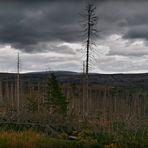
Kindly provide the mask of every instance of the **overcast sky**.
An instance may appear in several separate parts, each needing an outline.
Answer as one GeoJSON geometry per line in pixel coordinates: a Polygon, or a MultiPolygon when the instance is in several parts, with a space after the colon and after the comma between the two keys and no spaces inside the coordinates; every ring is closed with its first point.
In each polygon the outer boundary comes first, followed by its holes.
{"type": "MultiPolygon", "coordinates": [[[[80,18],[79,13],[82,12],[86,0],[12,0],[1,0],[0,3],[0,72],[16,72],[16,66],[17,52],[20,51],[21,61],[21,72],[38,71],[55,70],[78,71],[82,71],[82,65],[84,49],[82,45],[81,30],[79,22],[80,18]]],[[[148,72],[148,0],[97,0],[93,2],[97,8],[96,14],[99,18],[97,26],[98,31],[98,37],[96,40],[97,45],[94,52],[95,58],[91,64],[91,72],[108,73],[127,73],[148,72]]]]}

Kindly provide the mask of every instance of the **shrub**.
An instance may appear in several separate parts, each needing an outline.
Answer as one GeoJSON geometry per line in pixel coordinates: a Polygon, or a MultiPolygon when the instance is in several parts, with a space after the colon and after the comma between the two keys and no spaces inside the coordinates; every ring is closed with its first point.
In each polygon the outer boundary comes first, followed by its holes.
{"type": "Polygon", "coordinates": [[[60,139],[66,139],[64,140],[68,139],[68,134],[64,132],[62,133],[58,136],[60,139]]]}
{"type": "Polygon", "coordinates": [[[93,133],[92,131],[85,129],[87,130],[83,130],[79,133],[78,134],[78,138],[80,143],[84,143],[93,144],[97,144],[97,139],[94,138],[93,133]]]}

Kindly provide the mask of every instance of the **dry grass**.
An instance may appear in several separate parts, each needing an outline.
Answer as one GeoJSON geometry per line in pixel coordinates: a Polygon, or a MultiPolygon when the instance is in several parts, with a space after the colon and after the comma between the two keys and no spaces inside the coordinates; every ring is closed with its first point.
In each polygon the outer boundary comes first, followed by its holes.
{"type": "Polygon", "coordinates": [[[26,130],[28,131],[17,132],[11,131],[1,131],[0,134],[0,146],[4,146],[9,147],[9,146],[14,147],[35,148],[36,146],[36,142],[37,142],[43,139],[47,139],[47,136],[45,134],[41,133],[34,132],[30,130],[26,130]]]}
{"type": "Polygon", "coordinates": [[[95,147],[93,145],[78,143],[80,142],[76,142],[65,140],[56,139],[52,138],[49,138],[46,134],[42,133],[35,132],[31,130],[26,130],[28,131],[22,131],[18,132],[14,131],[0,131],[0,148],[82,148],[80,147],[85,148],[95,147]]]}

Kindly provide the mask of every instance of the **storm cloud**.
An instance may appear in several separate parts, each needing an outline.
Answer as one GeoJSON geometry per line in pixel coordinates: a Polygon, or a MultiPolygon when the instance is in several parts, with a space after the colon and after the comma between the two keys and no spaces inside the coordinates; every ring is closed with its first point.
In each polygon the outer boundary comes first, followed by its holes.
{"type": "MultiPolygon", "coordinates": [[[[27,60],[26,64],[29,69],[34,71],[41,70],[39,67],[47,67],[47,62],[50,68],[55,68],[57,71],[60,67],[62,69],[80,71],[82,59],[81,55],[82,43],[80,22],[81,19],[78,13],[83,12],[86,0],[43,0],[45,1],[37,0],[6,0],[0,2],[0,53],[6,53],[6,55],[0,57],[4,64],[5,56],[8,56],[9,52],[3,52],[10,50],[10,52],[15,51],[15,56],[18,49],[24,57],[24,61],[27,60]],[[28,67],[29,64],[33,66],[28,67]]],[[[147,65],[145,64],[148,53],[148,5],[148,1],[144,0],[92,0],[96,7],[96,14],[99,18],[97,26],[98,34],[98,38],[95,40],[97,45],[95,50],[99,53],[96,57],[99,64],[96,63],[96,68],[92,71],[107,72],[127,72],[137,70],[141,71],[146,70],[147,65]],[[130,61],[132,57],[135,62],[130,61]],[[126,70],[126,65],[130,66],[126,70]],[[122,70],[120,65],[124,66],[122,70]]],[[[9,68],[12,65],[6,62],[9,68]]],[[[12,60],[14,60],[13,56],[12,60]]]]}
{"type": "MultiPolygon", "coordinates": [[[[71,43],[76,42],[81,42],[80,33],[81,28],[79,24],[80,16],[78,15],[83,9],[84,1],[77,1],[73,0],[67,1],[68,0],[57,1],[59,0],[53,1],[54,0],[37,1],[33,0],[29,1],[22,0],[20,1],[14,0],[16,1],[0,1],[0,44],[10,44],[14,47],[21,50],[28,52],[36,51],[37,52],[41,52],[45,50],[43,49],[35,48],[42,43],[57,42],[67,42],[71,43]]],[[[148,12],[147,10],[148,6],[148,2],[144,1],[129,1],[119,0],[121,1],[111,0],[103,1],[94,1],[97,8],[97,15],[99,16],[99,20],[97,28],[99,31],[100,37],[105,37],[112,34],[121,34],[125,38],[135,39],[139,38],[146,39],[148,38],[148,33],[147,29],[148,23],[148,12]]]]}
{"type": "MultiPolygon", "coordinates": [[[[0,2],[0,40],[1,44],[10,44],[14,47],[20,49],[25,49],[26,52],[32,52],[30,51],[35,50],[34,47],[40,43],[53,42],[76,42],[79,40],[78,37],[78,27],[77,23],[78,23],[77,19],[78,15],[78,9],[79,3],[69,2],[62,2],[51,1],[37,2],[33,1],[29,2],[18,2],[14,1],[16,2],[0,2]]],[[[38,47],[36,50],[38,51],[38,47]]]]}

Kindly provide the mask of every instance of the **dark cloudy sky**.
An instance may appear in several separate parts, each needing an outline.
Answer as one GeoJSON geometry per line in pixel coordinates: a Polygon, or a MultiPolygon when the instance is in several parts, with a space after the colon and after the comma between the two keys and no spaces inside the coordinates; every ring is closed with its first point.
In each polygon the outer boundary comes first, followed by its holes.
{"type": "MultiPolygon", "coordinates": [[[[17,52],[20,51],[21,59],[21,72],[36,71],[55,70],[59,70],[82,71],[82,59],[83,55],[81,51],[83,51],[82,40],[80,37],[80,27],[79,23],[80,19],[79,14],[82,11],[85,4],[85,0],[5,0],[1,0],[0,3],[0,71],[7,72],[16,72],[16,60],[17,52]]],[[[110,73],[123,73],[144,72],[148,72],[148,0],[95,0],[95,4],[97,8],[96,15],[100,17],[97,26],[99,32],[96,40],[95,57],[91,69],[92,72],[110,73]]]]}

